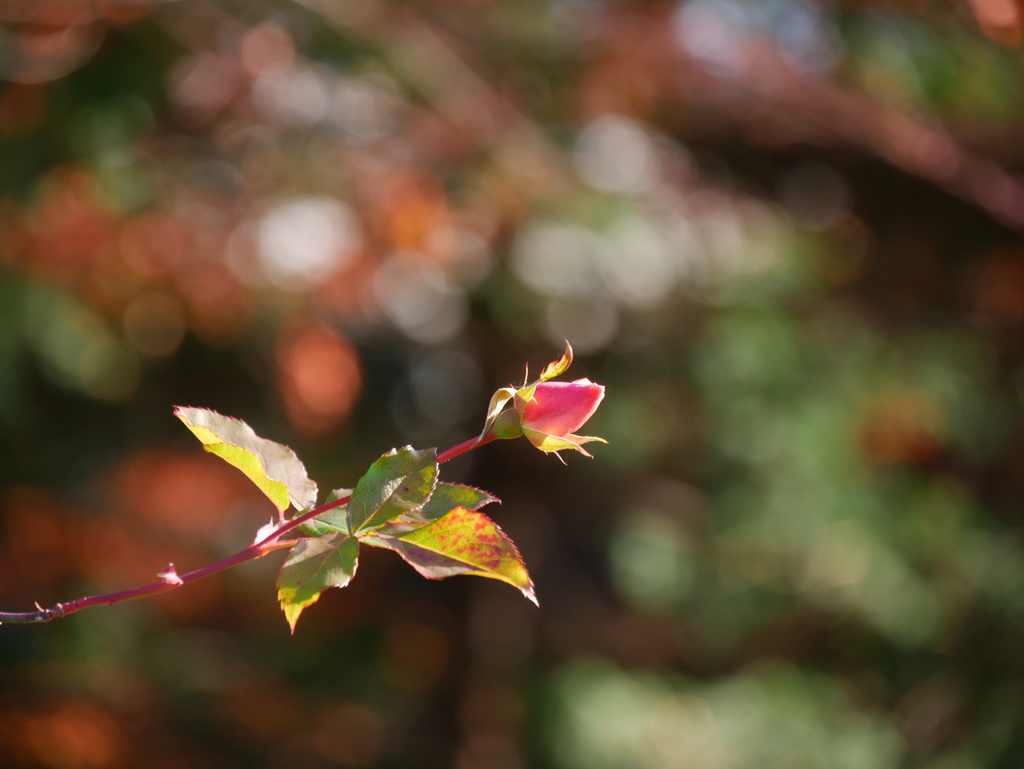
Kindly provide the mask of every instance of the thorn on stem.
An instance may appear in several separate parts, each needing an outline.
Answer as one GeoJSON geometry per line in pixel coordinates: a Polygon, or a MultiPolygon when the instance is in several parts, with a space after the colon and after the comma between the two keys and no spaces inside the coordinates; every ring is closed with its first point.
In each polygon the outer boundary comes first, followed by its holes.
{"type": "Polygon", "coordinates": [[[166,569],[156,575],[160,579],[166,584],[176,586],[182,585],[184,583],[177,573],[173,563],[169,563],[166,569]]]}

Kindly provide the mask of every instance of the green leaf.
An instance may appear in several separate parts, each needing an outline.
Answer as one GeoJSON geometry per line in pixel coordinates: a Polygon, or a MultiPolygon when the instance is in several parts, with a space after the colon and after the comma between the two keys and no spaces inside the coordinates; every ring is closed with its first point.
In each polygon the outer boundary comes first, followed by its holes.
{"type": "Polygon", "coordinates": [[[277,579],[278,599],[293,634],[299,617],[304,609],[316,602],[323,591],[333,587],[345,587],[356,573],[359,540],[340,531],[302,540],[291,549],[287,558],[281,568],[277,579]]]}
{"type": "Polygon", "coordinates": [[[377,536],[366,539],[367,544],[382,545],[396,551],[423,576],[432,579],[441,579],[462,574],[474,575],[498,579],[516,587],[532,602],[537,603],[532,582],[521,557],[511,540],[484,514],[458,506],[447,515],[428,525],[394,536],[377,536]]]}
{"type": "MultiPolygon", "coordinates": [[[[311,536],[319,536],[336,531],[340,531],[346,534],[350,533],[348,527],[348,516],[347,503],[323,513],[299,525],[298,530],[304,534],[311,536]]],[[[325,500],[326,504],[351,496],[353,490],[341,488],[331,491],[325,500]]]]}
{"type": "Polygon", "coordinates": [[[348,505],[349,519],[349,531],[356,532],[375,529],[403,514],[423,506],[431,496],[437,481],[438,467],[435,448],[418,451],[407,446],[401,449],[394,449],[378,459],[358,482],[348,505]]]}
{"type": "Polygon", "coordinates": [[[299,511],[310,509],[316,504],[317,486],[307,475],[305,467],[292,450],[286,446],[260,437],[244,422],[207,409],[176,406],[174,413],[203,444],[206,451],[220,457],[246,474],[282,513],[292,504],[299,511]]]}
{"type": "Polygon", "coordinates": [[[500,501],[496,498],[483,490],[468,486],[457,484],[438,483],[429,499],[423,507],[400,516],[398,520],[412,524],[432,522],[444,516],[457,507],[462,507],[472,510],[476,510],[490,503],[500,501]]]}
{"type": "Polygon", "coordinates": [[[565,342],[565,351],[559,359],[547,365],[541,373],[538,381],[543,382],[547,381],[564,373],[571,365],[573,361],[573,351],[567,339],[565,342]]]}

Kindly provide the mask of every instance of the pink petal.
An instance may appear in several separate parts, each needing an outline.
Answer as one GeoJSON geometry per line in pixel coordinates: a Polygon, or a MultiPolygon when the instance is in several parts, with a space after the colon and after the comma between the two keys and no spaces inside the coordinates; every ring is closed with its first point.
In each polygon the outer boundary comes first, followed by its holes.
{"type": "Polygon", "coordinates": [[[591,417],[604,397],[604,387],[591,382],[587,379],[582,379],[572,382],[540,382],[535,386],[533,399],[527,403],[517,399],[517,411],[522,425],[545,434],[555,436],[563,436],[571,434],[591,417]]]}

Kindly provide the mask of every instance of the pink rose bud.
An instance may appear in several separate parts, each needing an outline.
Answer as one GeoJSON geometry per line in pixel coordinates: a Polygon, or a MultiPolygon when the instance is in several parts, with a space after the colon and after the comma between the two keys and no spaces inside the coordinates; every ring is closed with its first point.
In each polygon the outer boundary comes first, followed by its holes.
{"type": "Polygon", "coordinates": [[[602,438],[574,435],[574,431],[581,427],[595,412],[603,398],[605,388],[586,379],[580,379],[569,383],[542,381],[517,391],[514,398],[515,409],[522,432],[534,446],[546,452],[570,449],[579,451],[587,456],[591,455],[580,446],[589,441],[605,442],[602,438]]]}
{"type": "Polygon", "coordinates": [[[525,435],[534,446],[543,451],[556,453],[564,449],[570,449],[591,456],[581,445],[591,441],[608,442],[601,438],[576,435],[573,431],[579,428],[593,415],[604,396],[605,388],[586,379],[581,379],[568,383],[547,381],[564,373],[571,365],[573,358],[572,349],[567,340],[565,351],[559,359],[547,365],[536,382],[515,389],[511,387],[501,388],[492,396],[483,430],[474,445],[497,439],[510,439],[525,435]],[[514,409],[505,409],[511,399],[514,403],[514,409]]]}

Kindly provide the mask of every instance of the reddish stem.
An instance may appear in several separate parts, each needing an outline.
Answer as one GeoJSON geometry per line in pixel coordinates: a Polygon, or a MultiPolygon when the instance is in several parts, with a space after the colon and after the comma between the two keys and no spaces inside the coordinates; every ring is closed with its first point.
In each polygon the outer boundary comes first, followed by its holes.
{"type": "Polygon", "coordinates": [[[495,440],[497,436],[489,432],[487,435],[470,439],[459,444],[441,453],[438,457],[438,463],[442,463],[468,452],[470,450],[495,440]]]}
{"type": "MultiPolygon", "coordinates": [[[[94,606],[114,604],[129,600],[163,593],[217,573],[242,563],[262,557],[271,552],[293,546],[298,540],[279,541],[281,536],[305,522],[330,510],[346,504],[350,499],[351,495],[322,505],[296,518],[284,522],[266,537],[241,551],[209,565],[172,577],[166,577],[159,582],[122,591],[94,596],[88,596],[48,608],[37,607],[36,612],[0,612],[0,623],[22,624],[46,622],[94,606]]],[[[438,455],[438,463],[442,463],[493,440],[495,436],[467,440],[438,455]]]]}
{"type": "Polygon", "coordinates": [[[160,582],[108,594],[84,597],[67,603],[59,603],[48,609],[39,608],[36,612],[0,612],[0,623],[29,623],[46,622],[93,606],[104,605],[113,605],[122,601],[154,595],[168,591],[227,569],[243,562],[261,557],[274,550],[294,545],[296,540],[268,544],[262,543],[255,544],[229,557],[208,565],[160,582]]]}
{"type": "Polygon", "coordinates": [[[271,545],[283,534],[295,528],[308,520],[337,507],[344,505],[351,499],[351,494],[344,497],[316,508],[296,518],[287,521],[276,529],[269,535],[255,545],[257,547],[271,545]]]}

